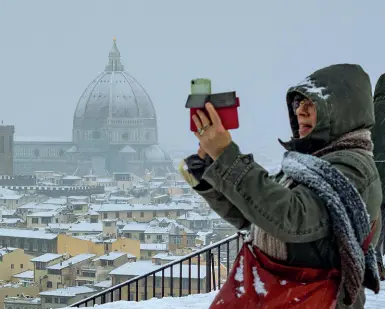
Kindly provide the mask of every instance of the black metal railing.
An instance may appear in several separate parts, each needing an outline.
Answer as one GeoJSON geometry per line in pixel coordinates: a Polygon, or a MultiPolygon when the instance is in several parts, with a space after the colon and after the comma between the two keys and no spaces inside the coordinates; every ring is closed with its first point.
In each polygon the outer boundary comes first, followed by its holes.
{"type": "Polygon", "coordinates": [[[180,297],[192,294],[207,293],[213,290],[220,289],[223,282],[227,279],[231,267],[240,249],[242,239],[238,233],[225,239],[213,244],[207,246],[200,250],[185,256],[178,260],[160,266],[156,269],[147,273],[130,279],[73,304],[69,307],[86,307],[121,300],[139,301],[155,297],[161,298],[165,296],[178,296],[180,297]]]}

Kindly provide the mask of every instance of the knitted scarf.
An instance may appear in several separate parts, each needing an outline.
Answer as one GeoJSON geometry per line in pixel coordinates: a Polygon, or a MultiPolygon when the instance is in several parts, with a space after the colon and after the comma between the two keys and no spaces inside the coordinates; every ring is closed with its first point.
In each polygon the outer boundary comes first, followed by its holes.
{"type": "MultiPolygon", "coordinates": [[[[348,133],[321,149],[311,154],[314,156],[320,157],[335,151],[347,149],[359,149],[367,153],[368,155],[373,156],[373,144],[371,138],[371,131],[364,129],[348,133]]],[[[286,244],[271,236],[261,229],[255,226],[253,226],[251,230],[251,236],[254,240],[254,244],[269,256],[279,260],[287,260],[287,249],[286,244]]],[[[278,179],[277,177],[281,174],[282,171],[271,178],[286,187],[290,187],[294,185],[293,180],[286,175],[278,179]]]]}
{"type": "MultiPolygon", "coordinates": [[[[285,153],[282,165],[282,171],[284,175],[279,182],[286,187],[290,187],[296,184],[302,184],[315,192],[324,202],[329,212],[334,235],[337,240],[338,247],[341,258],[342,286],[345,290],[346,294],[345,304],[354,304],[362,284],[376,292],[379,290],[379,281],[378,270],[374,250],[371,245],[365,256],[361,246],[370,231],[370,224],[366,207],[358,192],[348,179],[328,162],[317,157],[337,150],[348,149],[360,149],[372,155],[372,144],[369,130],[360,130],[345,135],[333,143],[311,155],[307,155],[294,152],[285,153]]],[[[277,259],[287,260],[287,249],[285,244],[254,225],[250,233],[254,239],[253,243],[268,255],[277,259]]]]}

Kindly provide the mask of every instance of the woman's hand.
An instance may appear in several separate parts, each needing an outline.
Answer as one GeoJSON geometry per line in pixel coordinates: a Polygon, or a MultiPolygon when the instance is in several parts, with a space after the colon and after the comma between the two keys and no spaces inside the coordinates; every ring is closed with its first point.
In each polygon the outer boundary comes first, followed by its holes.
{"type": "MultiPolygon", "coordinates": [[[[231,143],[232,139],[230,133],[223,126],[220,118],[214,107],[211,103],[206,103],[205,107],[209,114],[210,119],[200,110],[197,111],[198,116],[196,115],[192,116],[198,130],[195,135],[199,140],[200,144],[200,148],[206,153],[214,160],[216,160],[223,150],[231,143]]],[[[199,157],[200,155],[198,150],[199,157]]]]}
{"type": "Polygon", "coordinates": [[[201,146],[200,146],[197,153],[200,159],[204,160],[207,154],[202,148],[201,146]]]}

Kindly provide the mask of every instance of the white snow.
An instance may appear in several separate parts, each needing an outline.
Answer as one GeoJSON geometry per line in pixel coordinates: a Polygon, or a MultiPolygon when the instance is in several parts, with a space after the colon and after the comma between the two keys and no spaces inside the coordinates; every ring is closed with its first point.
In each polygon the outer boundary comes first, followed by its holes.
{"type": "Polygon", "coordinates": [[[244,257],[242,256],[240,256],[240,264],[238,268],[236,269],[236,273],[234,279],[238,281],[239,282],[243,282],[244,278],[243,273],[243,261],[244,257]]]}
{"type": "Polygon", "coordinates": [[[32,270],[29,270],[13,275],[14,278],[27,279],[34,279],[34,271],[32,270]]]}
{"type": "Polygon", "coordinates": [[[264,284],[261,280],[260,278],[256,267],[253,267],[252,270],[254,278],[254,283],[253,283],[255,290],[257,294],[262,294],[265,296],[266,296],[268,292],[266,290],[264,284]]]}
{"type": "Polygon", "coordinates": [[[73,257],[62,262],[60,262],[54,265],[47,267],[47,269],[52,269],[60,270],[70,266],[71,265],[79,263],[90,259],[96,256],[95,254],[80,254],[73,257]]]}
{"type": "MultiPolygon", "coordinates": [[[[97,306],[100,309],[167,309],[171,308],[176,309],[208,309],[217,294],[217,290],[206,294],[191,295],[184,297],[166,297],[162,299],[158,299],[154,298],[147,301],[134,302],[120,301],[97,306]]],[[[385,282],[381,282],[381,290],[379,294],[375,295],[373,292],[366,290],[366,300],[365,309],[376,309],[385,308],[385,282]]],[[[223,300],[219,299],[218,304],[223,303],[223,300]]]]}
{"type": "Polygon", "coordinates": [[[0,228],[0,236],[7,237],[31,238],[36,239],[56,239],[58,235],[54,234],[46,233],[44,231],[38,230],[39,231],[32,230],[28,230],[0,228]]]}
{"type": "Polygon", "coordinates": [[[37,257],[31,259],[30,261],[33,262],[49,262],[51,261],[59,258],[62,257],[62,254],[48,253],[41,255],[37,257]]]}
{"type": "Polygon", "coordinates": [[[325,95],[324,96],[323,91],[327,89],[324,87],[317,87],[312,80],[308,77],[302,82],[295,86],[298,87],[304,87],[308,93],[312,93],[315,94],[321,98],[325,100],[329,97],[329,95],[325,95]]]}
{"type": "Polygon", "coordinates": [[[38,136],[40,137],[33,136],[35,137],[27,136],[17,136],[17,134],[14,138],[16,143],[17,142],[53,142],[57,143],[57,142],[61,143],[65,142],[64,143],[72,144],[71,139],[72,138],[58,137],[44,137],[38,136]]]}
{"type": "Polygon", "coordinates": [[[73,286],[75,287],[70,287],[47,291],[40,292],[40,294],[38,295],[45,296],[56,296],[73,297],[80,294],[90,293],[95,292],[95,290],[85,286],[73,286]]]}
{"type": "MultiPolygon", "coordinates": [[[[237,267],[236,272],[234,279],[241,283],[243,283],[244,279],[244,272],[243,274],[244,268],[244,256],[241,255],[240,258],[239,262],[239,266],[237,267]]],[[[238,298],[245,294],[245,290],[244,286],[239,286],[237,289],[236,294],[238,298]]]]}
{"type": "Polygon", "coordinates": [[[212,293],[191,295],[183,297],[166,297],[162,299],[153,298],[147,301],[133,302],[123,301],[119,301],[102,305],[97,306],[98,309],[167,309],[171,308],[176,309],[208,309],[217,293],[218,292],[210,292],[212,293]]]}

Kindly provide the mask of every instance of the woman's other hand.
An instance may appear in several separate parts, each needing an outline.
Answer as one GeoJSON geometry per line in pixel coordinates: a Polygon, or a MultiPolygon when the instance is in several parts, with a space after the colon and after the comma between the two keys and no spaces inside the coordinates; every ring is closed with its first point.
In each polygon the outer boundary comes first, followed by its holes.
{"type": "Polygon", "coordinates": [[[232,139],[229,131],[224,128],[220,118],[214,107],[211,103],[207,103],[205,106],[210,118],[210,120],[202,111],[198,110],[196,115],[192,116],[198,130],[194,135],[199,139],[200,145],[200,149],[198,150],[198,154],[202,159],[202,155],[208,154],[213,160],[216,160],[223,150],[231,143],[232,139]]]}

